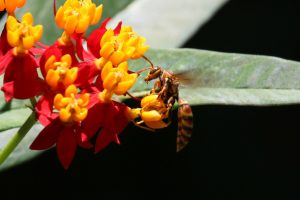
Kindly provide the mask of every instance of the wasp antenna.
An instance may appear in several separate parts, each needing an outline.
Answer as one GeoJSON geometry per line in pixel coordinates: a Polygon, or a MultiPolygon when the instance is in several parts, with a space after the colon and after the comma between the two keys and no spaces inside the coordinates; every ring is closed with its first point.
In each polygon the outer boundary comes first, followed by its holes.
{"type": "Polygon", "coordinates": [[[134,73],[137,73],[139,75],[143,72],[147,70],[150,70],[152,68],[151,67],[147,68],[140,70],[134,73]]]}
{"type": "Polygon", "coordinates": [[[151,60],[146,57],[146,56],[142,56],[143,60],[144,58],[150,65],[152,69],[154,66],[152,62],[150,61],[151,60]]]}

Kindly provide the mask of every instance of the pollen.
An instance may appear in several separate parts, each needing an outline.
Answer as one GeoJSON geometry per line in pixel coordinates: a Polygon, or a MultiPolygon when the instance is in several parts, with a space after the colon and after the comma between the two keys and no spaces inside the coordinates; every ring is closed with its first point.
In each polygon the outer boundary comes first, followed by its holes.
{"type": "Polygon", "coordinates": [[[59,112],[59,117],[62,122],[68,123],[75,122],[79,122],[83,121],[86,117],[88,112],[87,108],[89,103],[89,94],[85,93],[78,95],[77,89],[75,85],[70,85],[65,91],[65,95],[60,94],[60,93],[55,96],[54,101],[54,106],[59,112]]]}
{"type": "Polygon", "coordinates": [[[8,16],[7,23],[7,39],[10,46],[14,47],[14,55],[17,55],[27,53],[29,49],[33,47],[36,42],[41,38],[43,30],[43,26],[41,25],[32,26],[33,20],[32,14],[28,12],[22,17],[22,21],[20,23],[15,17],[11,16],[8,16]]]}
{"type": "Polygon", "coordinates": [[[62,56],[60,60],[61,61],[57,61],[55,56],[54,55],[50,56],[46,63],[45,64],[45,70],[47,74],[46,77],[46,81],[49,86],[54,90],[58,87],[60,83],[64,86],[64,88],[68,87],[69,85],[73,84],[77,77],[78,71],[78,67],[72,67],[72,60],[71,55],[67,54],[63,56],[62,56]]]}
{"type": "Polygon", "coordinates": [[[112,29],[108,29],[104,34],[100,42],[101,50],[100,49],[100,54],[102,58],[101,63],[105,63],[109,61],[115,66],[129,59],[137,59],[143,56],[148,49],[150,47],[145,45],[145,38],[139,36],[134,32],[130,26],[122,26],[120,33],[117,36],[112,29]]]}
{"type": "Polygon", "coordinates": [[[128,64],[127,62],[123,62],[118,65],[118,66],[114,68],[111,62],[107,62],[103,68],[101,74],[101,78],[103,81],[103,85],[104,91],[99,94],[99,96],[100,100],[105,101],[105,102],[111,99],[111,98],[113,94],[119,95],[123,95],[133,86],[136,81],[137,77],[137,73],[133,73],[129,74],[128,71],[128,64]]]}
{"type": "Polygon", "coordinates": [[[6,10],[10,16],[11,15],[14,13],[14,12],[16,8],[21,8],[26,2],[26,0],[0,0],[0,11],[3,11],[5,8],[6,10]]]}
{"type": "Polygon", "coordinates": [[[67,0],[58,10],[56,14],[55,20],[58,27],[63,28],[66,33],[70,35],[74,33],[84,33],[90,25],[94,25],[95,24],[99,21],[102,15],[102,12],[103,8],[102,4],[97,7],[96,6],[91,0],[67,0]]]}

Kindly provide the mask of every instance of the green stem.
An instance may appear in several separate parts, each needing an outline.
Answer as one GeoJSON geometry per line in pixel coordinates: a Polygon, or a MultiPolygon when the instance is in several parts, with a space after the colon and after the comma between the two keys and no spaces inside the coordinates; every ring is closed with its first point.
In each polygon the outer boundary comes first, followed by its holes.
{"type": "MultiPolygon", "coordinates": [[[[37,120],[36,121],[35,111],[33,111],[22,126],[20,128],[10,140],[3,148],[0,152],[0,166],[12,152],[22,140],[24,137],[36,122],[37,120]]],[[[35,99],[31,99],[31,102],[33,107],[36,101],[35,99]]]]}

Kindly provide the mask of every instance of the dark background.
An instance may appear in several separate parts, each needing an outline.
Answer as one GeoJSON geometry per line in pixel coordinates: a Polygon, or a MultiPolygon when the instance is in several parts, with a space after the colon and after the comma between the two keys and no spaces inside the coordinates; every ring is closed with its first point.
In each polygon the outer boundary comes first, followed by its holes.
{"type": "MultiPolygon", "coordinates": [[[[59,164],[55,150],[48,151],[38,158],[34,160],[0,174],[0,198],[8,196],[12,199],[28,198],[33,199],[59,199],[63,198],[74,199],[110,199],[114,198],[127,199],[201,199],[271,199],[275,197],[283,199],[299,199],[300,166],[298,161],[300,152],[300,128],[299,123],[300,106],[262,107],[214,106],[192,107],[195,114],[195,130],[190,145],[184,150],[176,155],[175,150],[176,124],[165,130],[154,133],[147,133],[133,126],[129,126],[121,137],[122,146],[113,144],[97,155],[93,155],[90,151],[78,150],[76,158],[67,172],[59,164]]],[[[227,52],[270,55],[296,60],[300,60],[300,2],[291,0],[279,1],[232,0],[221,9],[184,47],[204,49],[227,52]]]]}

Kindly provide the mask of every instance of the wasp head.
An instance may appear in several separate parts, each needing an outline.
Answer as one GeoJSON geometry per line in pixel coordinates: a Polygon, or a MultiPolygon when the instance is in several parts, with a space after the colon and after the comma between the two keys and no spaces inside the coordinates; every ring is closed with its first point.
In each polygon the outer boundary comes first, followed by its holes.
{"type": "Polygon", "coordinates": [[[151,68],[149,74],[146,76],[144,80],[146,81],[150,81],[159,77],[160,75],[161,77],[162,71],[161,67],[155,66],[151,68]]]}

